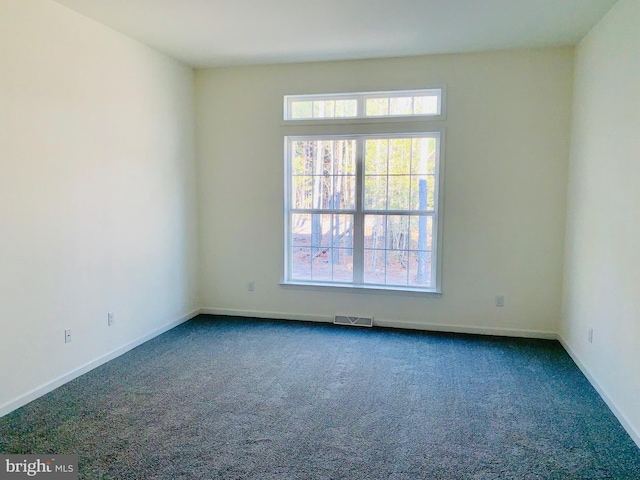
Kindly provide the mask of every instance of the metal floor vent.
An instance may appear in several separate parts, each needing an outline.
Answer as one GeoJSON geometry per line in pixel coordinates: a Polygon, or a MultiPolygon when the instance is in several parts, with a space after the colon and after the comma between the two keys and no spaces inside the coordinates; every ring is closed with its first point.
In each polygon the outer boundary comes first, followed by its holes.
{"type": "Polygon", "coordinates": [[[373,317],[360,317],[356,316],[336,315],[334,318],[334,324],[345,325],[350,326],[354,326],[373,327],[373,317]]]}

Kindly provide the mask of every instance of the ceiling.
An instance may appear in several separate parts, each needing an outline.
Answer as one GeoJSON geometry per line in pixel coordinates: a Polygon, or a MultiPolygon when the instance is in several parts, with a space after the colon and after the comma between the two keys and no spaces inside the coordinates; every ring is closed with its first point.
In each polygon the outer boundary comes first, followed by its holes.
{"type": "Polygon", "coordinates": [[[55,0],[61,4],[194,67],[352,59],[572,45],[576,44],[603,16],[617,0],[55,0]]]}

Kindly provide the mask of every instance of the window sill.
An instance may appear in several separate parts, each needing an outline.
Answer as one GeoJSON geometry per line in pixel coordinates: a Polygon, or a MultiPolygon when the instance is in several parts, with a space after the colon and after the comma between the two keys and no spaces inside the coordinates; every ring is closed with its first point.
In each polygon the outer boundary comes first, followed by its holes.
{"type": "Polygon", "coordinates": [[[314,282],[292,281],[281,281],[279,286],[286,288],[319,291],[324,291],[344,293],[368,293],[432,297],[440,297],[442,294],[441,290],[399,286],[363,285],[345,284],[314,282]]]}

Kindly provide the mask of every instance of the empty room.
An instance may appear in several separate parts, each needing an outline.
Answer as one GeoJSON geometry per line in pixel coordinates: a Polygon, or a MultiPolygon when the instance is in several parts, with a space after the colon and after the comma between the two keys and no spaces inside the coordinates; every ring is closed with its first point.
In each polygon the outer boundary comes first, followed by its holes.
{"type": "Polygon", "coordinates": [[[640,66],[640,0],[375,0],[371,1],[123,0],[0,0],[0,478],[170,479],[640,479],[640,66]]]}

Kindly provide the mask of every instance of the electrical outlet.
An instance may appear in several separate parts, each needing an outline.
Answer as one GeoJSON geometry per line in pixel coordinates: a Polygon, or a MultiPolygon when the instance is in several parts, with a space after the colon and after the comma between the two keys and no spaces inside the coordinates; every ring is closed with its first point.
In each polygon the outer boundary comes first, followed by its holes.
{"type": "Polygon", "coordinates": [[[247,283],[247,291],[253,292],[255,289],[255,282],[253,281],[251,281],[247,283]]]}
{"type": "Polygon", "coordinates": [[[65,329],[65,343],[70,343],[72,338],[71,335],[71,329],[65,329]]]}
{"type": "Polygon", "coordinates": [[[593,328],[589,328],[588,333],[588,339],[589,343],[593,343],[593,328]]]}
{"type": "Polygon", "coordinates": [[[108,315],[108,326],[113,326],[115,322],[114,313],[115,312],[109,312],[108,315]]]}
{"type": "Polygon", "coordinates": [[[496,307],[504,307],[504,303],[505,299],[503,295],[500,295],[495,297],[495,303],[496,307]]]}

